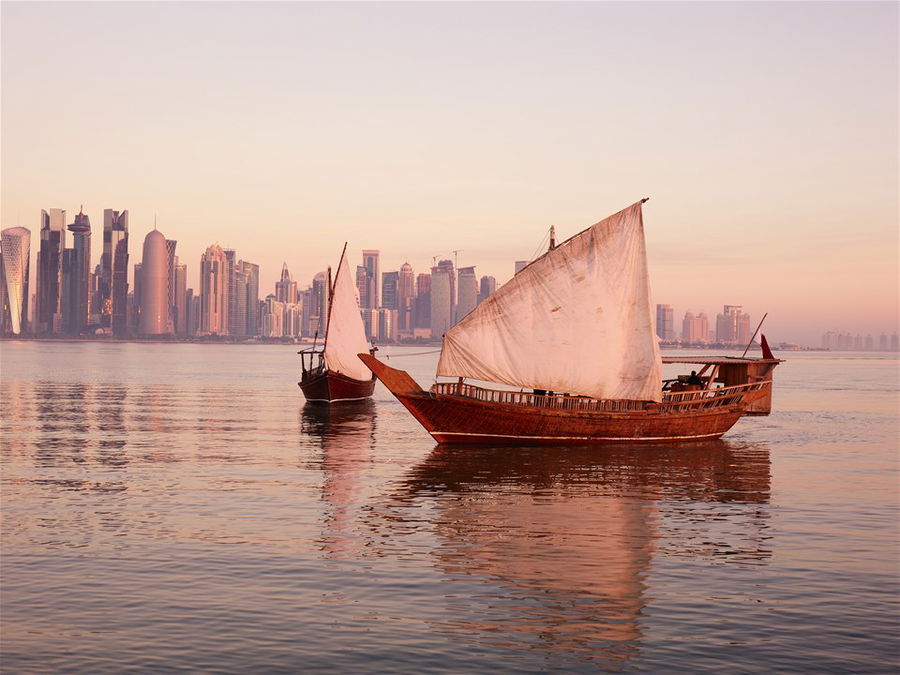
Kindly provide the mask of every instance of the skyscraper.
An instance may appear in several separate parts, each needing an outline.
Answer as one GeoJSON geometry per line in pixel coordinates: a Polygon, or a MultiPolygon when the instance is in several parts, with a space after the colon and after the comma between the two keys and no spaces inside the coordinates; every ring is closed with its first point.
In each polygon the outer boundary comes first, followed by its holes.
{"type": "Polygon", "coordinates": [[[480,290],[478,300],[479,304],[485,300],[496,291],[496,285],[497,287],[496,279],[492,276],[482,276],[480,280],[480,290]]]}
{"type": "Polygon", "coordinates": [[[514,274],[518,274],[528,263],[530,261],[524,260],[519,261],[515,261],[514,266],[514,274]]]}
{"type": "Polygon", "coordinates": [[[286,262],[283,265],[280,279],[275,285],[275,297],[277,301],[289,304],[297,304],[299,296],[297,282],[293,280],[289,272],[286,262]]]}
{"type": "Polygon", "coordinates": [[[38,277],[37,281],[36,316],[37,332],[55,333],[61,331],[62,312],[63,252],[65,248],[66,212],[62,209],[50,209],[50,213],[42,209],[41,216],[40,247],[37,258],[38,277]]]}
{"type": "Polygon", "coordinates": [[[2,273],[6,299],[5,308],[4,325],[8,326],[10,332],[17,335],[22,334],[26,327],[28,319],[30,250],[30,230],[22,227],[14,227],[3,230],[0,234],[0,247],[2,247],[2,273]]]}
{"type": "Polygon", "coordinates": [[[308,327],[309,335],[315,337],[315,336],[324,337],[328,310],[329,295],[328,286],[328,276],[326,272],[319,272],[314,276],[311,288],[311,306],[309,309],[309,320],[308,327]]]}
{"type": "Polygon", "coordinates": [[[723,313],[717,315],[716,328],[716,341],[723,344],[746,344],[750,338],[750,316],[742,312],[742,306],[725,305],[723,313]]]}
{"type": "Polygon", "coordinates": [[[169,254],[166,240],[162,233],[154,229],[145,236],[143,248],[140,299],[140,320],[138,332],[143,335],[160,335],[169,333],[171,327],[169,296],[169,254]]]}
{"type": "Polygon", "coordinates": [[[453,261],[449,260],[440,260],[435,268],[432,268],[432,274],[436,268],[449,274],[450,288],[450,320],[452,324],[456,315],[457,293],[456,275],[453,261]]]}
{"type": "Polygon", "coordinates": [[[103,249],[101,268],[100,293],[102,302],[101,313],[101,325],[111,328],[113,334],[118,336],[127,334],[128,258],[128,210],[120,212],[110,209],[104,209],[103,249]]]}
{"type": "Polygon", "coordinates": [[[430,329],[431,325],[431,274],[425,273],[420,273],[416,279],[416,288],[417,292],[415,304],[413,327],[417,329],[430,329]]]}
{"type": "Polygon", "coordinates": [[[200,332],[204,334],[228,335],[228,309],[229,305],[228,296],[227,259],[224,250],[217,245],[211,245],[201,257],[200,268],[200,289],[201,303],[200,332]]]}
{"type": "Polygon", "coordinates": [[[406,261],[400,268],[398,279],[397,295],[398,309],[398,329],[404,331],[410,331],[413,327],[413,311],[415,300],[415,279],[412,266],[406,261]]]}
{"type": "Polygon", "coordinates": [[[381,306],[385,308],[395,310],[399,309],[398,291],[399,279],[399,272],[388,272],[382,274],[382,280],[381,289],[382,299],[381,306]]]}
{"type": "Polygon", "coordinates": [[[674,310],[669,304],[656,304],[656,334],[662,340],[670,341],[675,339],[674,324],[674,310]]]}
{"type": "Polygon", "coordinates": [[[246,330],[245,334],[249,336],[255,336],[259,334],[258,322],[259,318],[259,265],[242,260],[240,264],[242,273],[246,281],[246,330]]]}
{"type": "Polygon", "coordinates": [[[368,287],[367,299],[368,303],[365,307],[374,309],[379,307],[381,302],[380,283],[380,251],[376,250],[362,250],[363,265],[366,269],[368,277],[369,289],[368,287]]]}
{"type": "Polygon", "coordinates": [[[174,332],[178,335],[184,336],[188,334],[188,308],[187,289],[186,285],[187,281],[187,268],[186,264],[176,264],[174,276],[174,308],[173,312],[174,332]]]}
{"type": "Polygon", "coordinates": [[[167,333],[174,334],[175,330],[176,312],[175,308],[176,304],[175,290],[176,282],[176,268],[179,262],[176,253],[177,240],[165,240],[167,256],[167,304],[168,308],[167,333]]]}
{"type": "Polygon", "coordinates": [[[91,310],[90,299],[91,274],[90,270],[91,254],[91,226],[88,216],[84,214],[83,207],[75,217],[74,222],[68,225],[68,230],[73,233],[73,247],[69,266],[68,285],[64,292],[69,295],[65,300],[69,310],[66,332],[78,334],[86,330],[89,323],[91,310]]]}
{"type": "Polygon", "coordinates": [[[439,339],[452,326],[452,279],[451,272],[446,269],[437,266],[432,268],[431,283],[431,310],[430,314],[431,322],[431,336],[433,340],[439,339]]]}
{"type": "Polygon", "coordinates": [[[458,295],[455,322],[459,321],[476,307],[478,303],[478,283],[474,266],[459,268],[458,273],[458,295]]]}

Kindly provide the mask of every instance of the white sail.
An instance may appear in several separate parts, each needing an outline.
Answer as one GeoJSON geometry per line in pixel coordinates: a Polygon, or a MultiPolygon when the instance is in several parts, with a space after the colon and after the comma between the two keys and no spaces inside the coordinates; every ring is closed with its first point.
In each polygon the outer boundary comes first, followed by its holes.
{"type": "Polygon", "coordinates": [[[346,257],[342,255],[333,286],[333,293],[329,314],[324,350],[324,358],[327,369],[357,380],[369,380],[372,376],[371,372],[356,355],[370,351],[366,337],[356,293],[356,288],[350,276],[349,266],[346,257]]]}
{"type": "Polygon", "coordinates": [[[442,376],[465,377],[508,385],[603,398],[661,401],[661,361],[654,329],[640,201],[567,240],[527,266],[445,334],[437,374],[442,376]]]}

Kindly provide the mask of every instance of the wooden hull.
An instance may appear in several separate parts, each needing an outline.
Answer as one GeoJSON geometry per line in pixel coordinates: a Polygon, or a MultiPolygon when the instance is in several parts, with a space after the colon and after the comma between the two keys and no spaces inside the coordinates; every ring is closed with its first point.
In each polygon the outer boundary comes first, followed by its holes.
{"type": "Polygon", "coordinates": [[[439,443],[460,444],[499,444],[532,445],[585,444],[624,442],[633,443],[683,442],[716,439],[729,430],[743,414],[746,406],[743,402],[706,409],[670,411],[649,410],[634,410],[625,412],[566,410],[528,406],[500,404],[492,401],[480,401],[464,396],[425,392],[405,372],[388,367],[373,357],[361,354],[362,359],[385,385],[439,443]]]}
{"type": "Polygon", "coordinates": [[[299,385],[308,402],[322,404],[331,404],[344,402],[357,401],[370,397],[373,393],[376,379],[373,375],[371,379],[362,381],[353,379],[338,373],[326,370],[316,374],[304,373],[299,385]]]}

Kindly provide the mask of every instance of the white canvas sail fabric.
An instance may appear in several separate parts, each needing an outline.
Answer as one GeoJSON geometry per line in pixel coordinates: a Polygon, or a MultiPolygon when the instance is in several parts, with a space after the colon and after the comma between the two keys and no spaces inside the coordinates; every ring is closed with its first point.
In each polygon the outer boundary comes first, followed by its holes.
{"type": "Polygon", "coordinates": [[[661,401],[662,369],[651,302],[640,202],[590,227],[531,263],[445,334],[437,372],[438,376],[465,377],[515,386],[603,398],[661,401]]]}
{"type": "Polygon", "coordinates": [[[373,374],[358,357],[358,353],[367,353],[369,350],[356,293],[356,288],[350,277],[349,264],[343,255],[335,279],[324,349],[324,358],[327,369],[357,380],[369,380],[373,374]]]}

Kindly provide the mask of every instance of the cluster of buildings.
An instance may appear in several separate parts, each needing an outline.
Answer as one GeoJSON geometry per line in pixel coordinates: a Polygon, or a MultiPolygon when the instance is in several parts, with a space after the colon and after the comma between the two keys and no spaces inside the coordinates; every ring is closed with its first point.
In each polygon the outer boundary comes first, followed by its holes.
{"type": "Polygon", "coordinates": [[[688,346],[706,346],[710,345],[723,346],[746,346],[752,339],[753,331],[749,314],[745,313],[741,305],[725,305],[722,312],[716,316],[714,327],[710,325],[710,320],[703,311],[696,315],[687,310],[682,320],[680,335],[676,332],[674,320],[674,309],[669,304],[656,304],[656,332],[662,344],[688,346]]]}
{"type": "Polygon", "coordinates": [[[868,334],[864,337],[860,334],[853,335],[849,332],[829,331],[822,336],[822,348],[828,350],[851,351],[891,351],[895,352],[900,351],[900,339],[895,331],[890,337],[884,332],[879,336],[877,344],[873,335],[868,334]]]}
{"type": "MultiPolygon", "coordinates": [[[[323,336],[328,308],[329,271],[319,272],[304,289],[292,278],[286,264],[273,292],[260,299],[258,264],[238,259],[236,251],[212,245],[200,256],[198,288],[188,287],[188,267],[176,256],[177,240],[169,239],[155,227],[143,240],[140,260],[133,263],[133,284],[129,284],[129,234],[128,211],[104,210],[101,264],[91,268],[92,225],[82,209],[69,223],[64,209],[41,211],[41,224],[33,286],[30,273],[31,233],[26,227],[7,228],[0,233],[0,288],[3,333],[69,336],[107,334],[118,337],[169,336],[188,337],[205,336],[290,339],[323,336]]],[[[478,280],[473,266],[459,268],[450,260],[436,260],[429,272],[416,274],[408,262],[397,271],[381,272],[379,250],[365,250],[355,272],[362,316],[368,336],[375,341],[425,341],[437,338],[496,289],[495,277],[483,276],[478,280]]]]}

